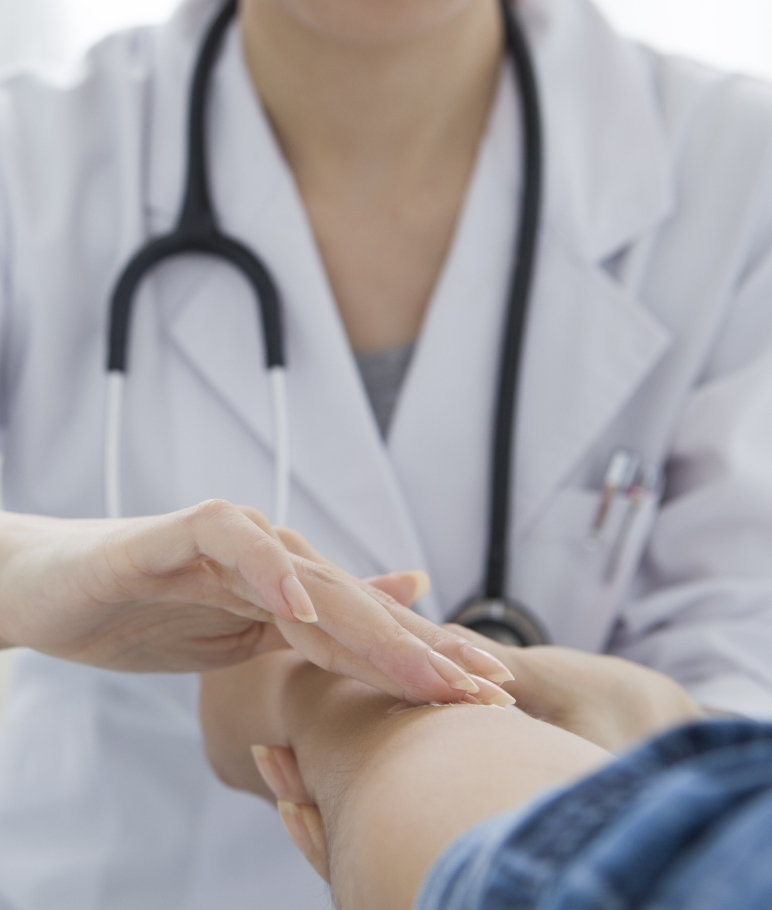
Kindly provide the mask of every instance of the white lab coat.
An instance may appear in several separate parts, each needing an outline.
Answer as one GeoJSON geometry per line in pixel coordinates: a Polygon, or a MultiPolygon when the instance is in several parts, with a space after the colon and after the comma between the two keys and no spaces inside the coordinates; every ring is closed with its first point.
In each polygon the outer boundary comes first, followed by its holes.
{"type": "MultiPolygon", "coordinates": [[[[558,644],[622,654],[673,675],[710,707],[772,718],[772,92],[764,85],[655,55],[616,37],[586,0],[526,0],[523,13],[539,70],[546,129],[546,199],[518,410],[510,591],[537,612],[558,644]],[[629,504],[615,499],[599,548],[585,546],[608,456],[621,445],[639,452],[666,480],[662,503],[652,493],[637,514],[613,579],[606,571],[629,504]]],[[[234,30],[215,74],[209,131],[215,199],[224,227],[263,255],[284,294],[293,466],[291,523],[327,556],[359,575],[407,567],[430,570],[435,584],[422,612],[439,622],[480,587],[483,572],[492,412],[502,318],[515,231],[521,165],[516,94],[505,72],[451,252],[433,297],[386,446],[380,439],[295,186],[250,86],[234,30]]],[[[4,434],[4,503],[12,510],[63,516],[102,516],[107,301],[122,264],[147,236],[172,226],[180,201],[189,74],[201,33],[216,8],[215,0],[190,0],[167,26],[120,35],[99,46],[69,83],[53,85],[29,75],[12,78],[0,91],[0,412],[4,434]]],[[[21,661],[0,750],[0,892],[19,910],[302,910],[327,906],[324,889],[292,852],[270,808],[219,785],[205,765],[195,718],[195,677],[123,677],[27,654],[21,661]]],[[[216,496],[270,510],[272,482],[272,415],[254,302],[239,276],[208,260],[166,264],[142,287],[132,331],[125,420],[123,489],[126,514],[161,513],[216,496]]]]}

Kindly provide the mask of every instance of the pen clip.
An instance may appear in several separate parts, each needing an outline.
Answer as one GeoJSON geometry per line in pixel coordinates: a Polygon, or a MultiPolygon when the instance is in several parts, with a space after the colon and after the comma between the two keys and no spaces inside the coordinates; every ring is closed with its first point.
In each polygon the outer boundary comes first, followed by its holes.
{"type": "Polygon", "coordinates": [[[644,502],[646,496],[653,493],[657,486],[657,472],[649,466],[639,466],[634,480],[625,492],[628,500],[628,507],[615,541],[609,558],[603,580],[608,584],[614,580],[618,572],[627,543],[630,534],[636,517],[644,502]]]}
{"type": "Polygon", "coordinates": [[[604,475],[601,499],[586,542],[587,548],[591,550],[597,549],[614,497],[621,491],[627,491],[632,488],[640,471],[641,461],[640,456],[636,453],[626,449],[617,449],[611,455],[604,475]]]}

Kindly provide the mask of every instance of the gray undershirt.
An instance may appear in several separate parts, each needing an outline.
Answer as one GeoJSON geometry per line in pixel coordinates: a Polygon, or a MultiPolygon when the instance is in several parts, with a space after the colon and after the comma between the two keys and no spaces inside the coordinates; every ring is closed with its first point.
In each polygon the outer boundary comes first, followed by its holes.
{"type": "Polygon", "coordinates": [[[383,439],[387,438],[396,405],[416,344],[410,343],[401,346],[369,354],[355,354],[358,367],[383,439]]]}

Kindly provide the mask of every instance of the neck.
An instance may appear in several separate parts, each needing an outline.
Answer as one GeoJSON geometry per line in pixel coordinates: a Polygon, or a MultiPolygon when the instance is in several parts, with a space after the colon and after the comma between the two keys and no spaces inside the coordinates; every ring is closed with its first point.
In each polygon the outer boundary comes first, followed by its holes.
{"type": "Polygon", "coordinates": [[[448,172],[467,169],[476,154],[497,82],[502,41],[500,16],[496,0],[472,0],[440,22],[406,37],[368,39],[314,28],[273,0],[247,0],[241,4],[241,22],[247,62],[253,80],[284,153],[302,191],[309,186],[321,192],[356,191],[376,196],[390,193],[398,186],[400,197],[448,172]]]}

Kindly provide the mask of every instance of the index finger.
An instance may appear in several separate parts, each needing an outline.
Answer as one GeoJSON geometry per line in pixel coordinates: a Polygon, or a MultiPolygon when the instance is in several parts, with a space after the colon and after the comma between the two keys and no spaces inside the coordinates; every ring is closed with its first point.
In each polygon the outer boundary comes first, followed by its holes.
{"type": "MultiPolygon", "coordinates": [[[[396,683],[409,698],[418,702],[448,702],[457,700],[465,693],[473,694],[480,689],[467,673],[399,623],[388,609],[360,582],[342,571],[331,566],[293,557],[299,577],[315,603],[319,617],[319,627],[349,651],[362,658],[388,678],[396,683]]],[[[386,594],[380,593],[378,598],[385,598],[386,594]]],[[[334,669],[329,664],[323,669],[334,669]]]]}

